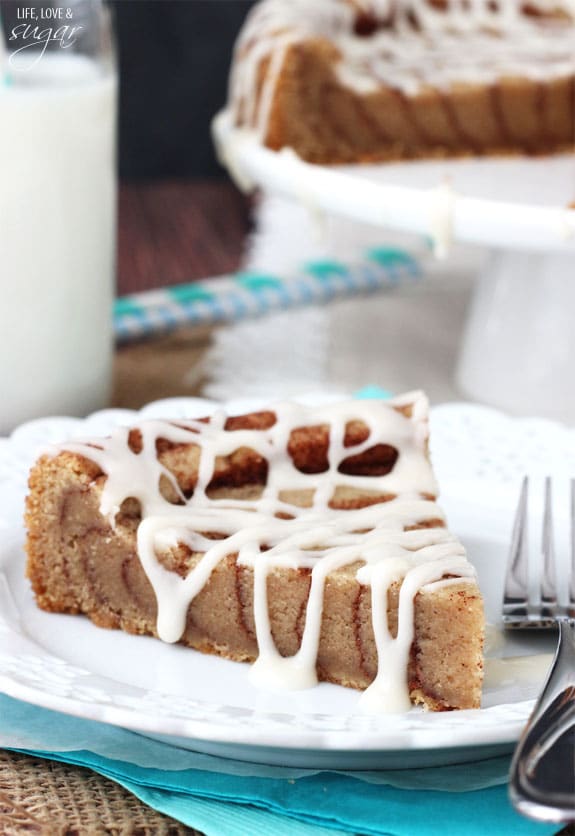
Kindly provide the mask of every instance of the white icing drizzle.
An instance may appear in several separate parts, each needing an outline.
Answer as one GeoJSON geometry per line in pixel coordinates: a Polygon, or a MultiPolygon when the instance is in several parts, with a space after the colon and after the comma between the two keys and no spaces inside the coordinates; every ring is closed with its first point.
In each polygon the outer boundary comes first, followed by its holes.
{"type": "Polygon", "coordinates": [[[458,83],[494,84],[502,78],[526,77],[537,81],[566,77],[575,73],[575,0],[498,0],[447,0],[446,9],[438,9],[427,0],[262,0],[250,12],[236,44],[230,82],[229,103],[237,123],[254,128],[261,139],[265,137],[274,93],[285,56],[290,46],[312,38],[324,38],[333,43],[339,55],[335,70],[339,81],[362,94],[373,92],[383,83],[411,97],[428,85],[443,91],[458,83]],[[355,34],[354,24],[359,11],[391,24],[366,37],[355,34]],[[545,15],[562,14],[563,18],[538,18],[525,12],[526,5],[545,15]],[[264,64],[266,68],[263,83],[260,74],[264,64]]]}
{"type": "Polygon", "coordinates": [[[453,238],[453,223],[455,203],[455,193],[451,182],[447,179],[432,190],[433,196],[431,207],[430,228],[430,236],[435,257],[439,259],[447,259],[453,238]]]}
{"type": "Polygon", "coordinates": [[[184,634],[189,605],[204,588],[216,566],[229,555],[237,554],[237,564],[253,568],[254,616],[259,657],[250,671],[254,683],[274,688],[307,688],[317,683],[316,668],[322,620],[325,583],[331,573],[348,568],[363,585],[371,585],[373,626],[378,656],[378,676],[360,698],[365,711],[396,711],[410,708],[407,669],[414,633],[414,600],[421,588],[476,578],[462,545],[443,527],[404,530],[423,522],[445,518],[433,499],[438,490],[427,455],[427,401],[423,393],[412,393],[390,402],[355,401],[315,408],[288,403],[273,406],[276,422],[266,430],[225,430],[226,415],[220,411],[207,422],[193,420],[174,423],[156,420],[140,422],[141,450],[130,450],[127,428],[119,428],[107,439],[69,443],[57,449],[77,453],[95,462],[105,475],[99,509],[113,527],[123,502],[132,496],[140,502],[142,518],[137,531],[137,553],[155,594],[158,608],[157,631],[162,641],[177,642],[184,634]],[[267,575],[278,567],[311,569],[311,583],[301,644],[296,655],[286,658],[279,654],[272,635],[267,598],[267,575]],[[219,459],[247,447],[268,460],[268,476],[261,495],[258,499],[211,498],[208,493],[219,459]],[[310,474],[299,471],[287,451],[291,433],[300,427],[326,426],[329,431],[326,472],[310,474]],[[185,498],[173,474],[158,460],[157,440],[196,446],[199,458],[197,480],[192,497],[185,498]],[[356,476],[338,472],[342,461],[380,444],[391,445],[399,454],[391,472],[381,476],[356,476]],[[340,487],[391,495],[396,498],[355,510],[338,510],[329,504],[340,487]],[[157,555],[181,544],[198,554],[198,560],[185,578],[168,569],[157,555]],[[391,635],[387,622],[388,591],[393,583],[400,583],[397,637],[391,635]],[[347,448],[344,443],[347,424],[362,421],[369,433],[365,441],[347,448]],[[291,504],[288,491],[306,491],[311,497],[309,508],[291,504]],[[181,504],[170,503],[160,491],[160,480],[167,479],[181,504]],[[410,419],[393,407],[411,405],[410,419]],[[208,538],[208,533],[218,533],[223,539],[208,538]]]}

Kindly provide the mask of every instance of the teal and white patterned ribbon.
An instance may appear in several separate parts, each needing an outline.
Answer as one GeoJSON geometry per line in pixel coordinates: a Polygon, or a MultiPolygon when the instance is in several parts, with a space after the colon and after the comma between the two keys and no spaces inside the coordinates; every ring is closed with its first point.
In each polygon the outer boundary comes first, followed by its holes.
{"type": "Polygon", "coordinates": [[[239,320],[306,305],[325,303],[334,299],[394,288],[403,282],[417,280],[421,274],[419,263],[408,251],[395,247],[379,247],[368,250],[362,263],[351,266],[332,260],[318,260],[306,264],[298,274],[286,277],[260,272],[241,272],[231,276],[190,283],[123,297],[116,300],[114,311],[115,336],[120,343],[171,331],[183,325],[208,325],[239,320]]]}

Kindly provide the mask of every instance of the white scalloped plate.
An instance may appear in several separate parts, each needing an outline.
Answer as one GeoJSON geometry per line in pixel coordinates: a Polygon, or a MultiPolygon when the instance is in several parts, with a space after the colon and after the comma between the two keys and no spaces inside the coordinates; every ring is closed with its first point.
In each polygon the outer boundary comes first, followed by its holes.
{"type": "MultiPolygon", "coordinates": [[[[99,629],[82,617],[47,614],[37,609],[24,574],[24,529],[21,521],[28,467],[45,444],[74,436],[105,435],[114,424],[131,422],[138,416],[197,416],[214,411],[215,403],[197,399],[175,399],[149,404],[139,413],[109,409],[84,419],[58,418],[41,419],[21,426],[10,439],[0,439],[0,690],[13,697],[62,712],[136,730],[188,748],[248,760],[309,767],[374,768],[461,762],[508,750],[516,740],[542,682],[529,680],[485,688],[482,710],[429,714],[415,709],[404,715],[372,717],[357,712],[358,693],[326,683],[308,691],[275,694],[257,690],[248,683],[247,667],[152,639],[99,629]]],[[[558,477],[556,497],[559,523],[564,522],[562,486],[575,471],[575,432],[544,421],[519,421],[482,407],[456,404],[439,407],[432,414],[432,451],[451,528],[463,539],[479,572],[489,621],[496,622],[510,527],[520,476],[527,471],[538,477],[549,472],[558,477]]],[[[552,640],[514,639],[503,642],[502,655],[538,654],[552,650],[552,640]]],[[[229,403],[229,411],[237,414],[263,404],[248,401],[229,403]]]]}

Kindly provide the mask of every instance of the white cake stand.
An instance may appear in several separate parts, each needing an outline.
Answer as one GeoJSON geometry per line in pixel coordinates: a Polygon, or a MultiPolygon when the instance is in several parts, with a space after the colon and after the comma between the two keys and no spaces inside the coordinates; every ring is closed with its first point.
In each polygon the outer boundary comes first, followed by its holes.
{"type": "Polygon", "coordinates": [[[287,148],[277,153],[263,147],[252,133],[235,128],[225,110],[214,119],[214,136],[222,160],[238,184],[246,190],[260,187],[268,192],[300,201],[312,211],[342,216],[355,221],[430,237],[438,257],[447,257],[452,242],[465,242],[489,248],[490,255],[477,283],[457,367],[457,383],[466,395],[518,414],[539,414],[575,423],[575,387],[572,382],[575,359],[575,208],[575,155],[529,158],[441,160],[365,166],[326,167],[308,164],[287,148]]]}

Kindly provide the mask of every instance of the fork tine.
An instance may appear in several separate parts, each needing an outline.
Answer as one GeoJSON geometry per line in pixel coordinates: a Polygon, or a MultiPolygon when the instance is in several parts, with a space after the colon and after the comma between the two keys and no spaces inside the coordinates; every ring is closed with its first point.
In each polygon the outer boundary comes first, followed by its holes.
{"type": "Polygon", "coordinates": [[[571,537],[570,550],[570,563],[571,563],[569,575],[569,595],[568,608],[570,617],[575,619],[575,479],[571,479],[570,488],[571,486],[570,497],[570,520],[571,526],[570,533],[571,537]]]}
{"type": "Polygon", "coordinates": [[[516,513],[513,530],[511,546],[508,560],[504,587],[503,608],[503,616],[504,622],[506,617],[527,615],[528,601],[528,560],[526,531],[529,482],[526,475],[523,480],[518,507],[516,513]]]}
{"type": "Polygon", "coordinates": [[[540,583],[541,613],[543,617],[553,616],[557,603],[555,559],[555,553],[553,533],[552,498],[552,486],[550,477],[545,478],[545,495],[541,550],[542,550],[543,563],[540,583]]]}

